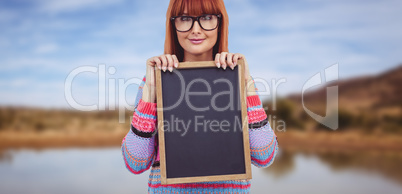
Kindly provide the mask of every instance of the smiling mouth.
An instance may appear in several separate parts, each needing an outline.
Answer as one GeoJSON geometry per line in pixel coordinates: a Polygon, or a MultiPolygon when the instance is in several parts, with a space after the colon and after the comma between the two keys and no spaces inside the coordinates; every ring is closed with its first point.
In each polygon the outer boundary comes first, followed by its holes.
{"type": "Polygon", "coordinates": [[[202,43],[205,39],[188,39],[194,44],[198,44],[202,43]]]}

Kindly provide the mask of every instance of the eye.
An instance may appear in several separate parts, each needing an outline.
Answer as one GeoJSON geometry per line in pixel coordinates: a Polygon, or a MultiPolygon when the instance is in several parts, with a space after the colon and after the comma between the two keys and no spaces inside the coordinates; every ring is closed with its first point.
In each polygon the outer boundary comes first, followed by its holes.
{"type": "Polygon", "coordinates": [[[181,20],[179,21],[187,22],[185,21],[190,21],[193,19],[190,17],[186,16],[182,16],[178,18],[181,20]]]}
{"type": "Polygon", "coordinates": [[[210,20],[214,17],[211,15],[205,15],[203,16],[199,19],[206,20],[210,20]]]}

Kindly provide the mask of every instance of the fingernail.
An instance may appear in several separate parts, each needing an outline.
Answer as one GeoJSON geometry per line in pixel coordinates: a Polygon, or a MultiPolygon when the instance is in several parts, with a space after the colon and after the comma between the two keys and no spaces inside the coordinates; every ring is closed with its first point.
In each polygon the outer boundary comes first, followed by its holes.
{"type": "Polygon", "coordinates": [[[161,71],[161,66],[159,66],[158,67],[161,71]]]}
{"type": "Polygon", "coordinates": [[[225,71],[226,69],[226,65],[225,65],[223,66],[222,66],[225,71]]]}
{"type": "Polygon", "coordinates": [[[234,69],[234,65],[232,66],[230,66],[233,71],[234,69]]]}
{"type": "Polygon", "coordinates": [[[220,68],[220,63],[216,63],[217,67],[220,68]]]}
{"type": "Polygon", "coordinates": [[[178,67],[178,63],[176,63],[173,65],[177,68],[178,67]]]}
{"type": "Polygon", "coordinates": [[[169,71],[172,72],[173,70],[173,68],[172,67],[168,67],[169,71]]]}
{"type": "Polygon", "coordinates": [[[164,66],[163,65],[162,69],[165,73],[166,71],[166,67],[164,66]]]}
{"type": "Polygon", "coordinates": [[[234,65],[235,66],[238,64],[235,62],[234,65]]]}

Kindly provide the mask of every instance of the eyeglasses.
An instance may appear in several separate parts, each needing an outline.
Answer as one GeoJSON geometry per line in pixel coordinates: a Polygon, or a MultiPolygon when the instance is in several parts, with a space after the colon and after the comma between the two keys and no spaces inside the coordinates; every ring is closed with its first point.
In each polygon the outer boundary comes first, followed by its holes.
{"type": "Polygon", "coordinates": [[[186,32],[192,29],[193,26],[195,21],[199,21],[198,22],[200,26],[203,30],[210,31],[216,29],[218,26],[221,15],[219,14],[203,14],[205,15],[197,16],[198,17],[190,16],[177,16],[171,17],[172,24],[173,24],[177,31],[182,32],[186,32]]]}

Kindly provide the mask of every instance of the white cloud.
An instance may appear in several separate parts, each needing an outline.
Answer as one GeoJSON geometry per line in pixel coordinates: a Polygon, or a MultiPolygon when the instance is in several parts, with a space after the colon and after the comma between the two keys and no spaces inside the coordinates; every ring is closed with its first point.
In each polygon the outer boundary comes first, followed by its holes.
{"type": "Polygon", "coordinates": [[[57,44],[51,43],[47,43],[49,44],[42,44],[36,47],[34,50],[35,53],[42,54],[51,53],[58,50],[59,46],[57,44]]]}
{"type": "Polygon", "coordinates": [[[18,17],[17,13],[11,11],[6,9],[0,9],[0,23],[3,22],[11,21],[12,20],[18,17]]]}
{"type": "Polygon", "coordinates": [[[66,1],[54,0],[40,0],[39,10],[48,13],[58,13],[75,11],[84,9],[100,7],[106,6],[119,3],[122,1],[120,0],[70,0],[66,1]]]}
{"type": "MultiPolygon", "coordinates": [[[[266,0],[261,4],[255,1],[225,0],[230,19],[229,47],[231,52],[241,52],[246,55],[253,76],[268,80],[286,78],[286,83],[280,84],[278,92],[282,95],[300,91],[303,84],[309,77],[335,63],[339,63],[340,78],[382,71],[401,62],[402,44],[402,27],[397,19],[402,17],[400,1],[328,1],[308,1],[292,3],[282,2],[277,4],[266,0]]],[[[0,12],[0,22],[13,22],[0,33],[0,73],[6,75],[14,87],[31,88],[31,90],[6,90],[4,83],[0,84],[2,99],[0,103],[9,102],[16,104],[23,102],[35,104],[44,104],[52,98],[55,104],[64,104],[63,89],[64,80],[73,69],[82,66],[97,66],[102,63],[116,68],[116,74],[109,77],[126,79],[143,76],[145,72],[145,62],[147,58],[162,54],[165,31],[165,17],[168,1],[139,1],[127,3],[134,11],[113,12],[113,20],[101,21],[102,28],[91,20],[81,20],[54,14],[101,8],[122,2],[109,0],[69,1],[61,1],[41,0],[38,7],[33,7],[23,16],[16,11],[0,12]],[[57,87],[51,86],[47,87],[48,81],[46,76],[52,77],[52,81],[59,83],[57,87]],[[29,69],[31,78],[22,78],[29,69]],[[28,96],[33,96],[28,100],[22,100],[28,96]]],[[[79,78],[76,83],[77,98],[82,102],[87,103],[97,99],[97,85],[93,84],[95,73],[88,82],[79,78]]]]}
{"type": "Polygon", "coordinates": [[[397,19],[402,17],[400,10],[401,1],[368,1],[364,3],[356,1],[321,1],[313,2],[306,7],[307,3],[289,4],[278,9],[273,9],[268,6],[275,6],[268,2],[257,7],[252,1],[237,1],[232,5],[231,16],[231,44],[235,41],[240,48],[244,47],[251,65],[255,67],[254,72],[258,74],[269,74],[273,76],[284,75],[289,78],[294,77],[293,72],[298,72],[303,76],[296,76],[290,84],[294,90],[298,90],[300,86],[309,76],[334,63],[339,63],[342,78],[381,71],[401,62],[401,57],[395,51],[401,51],[402,40],[400,36],[402,32],[402,27],[397,19]],[[277,73],[272,75],[271,71],[277,73]]]}

